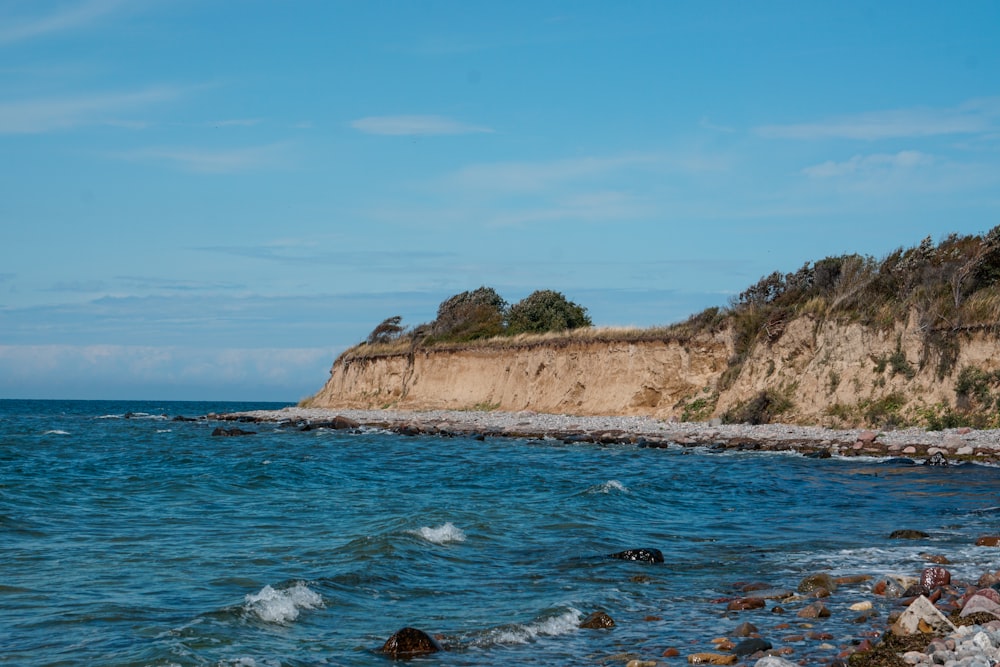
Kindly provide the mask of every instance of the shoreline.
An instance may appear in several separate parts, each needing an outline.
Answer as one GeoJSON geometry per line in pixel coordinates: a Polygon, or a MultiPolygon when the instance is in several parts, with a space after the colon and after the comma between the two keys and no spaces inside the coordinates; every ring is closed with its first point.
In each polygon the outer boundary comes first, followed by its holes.
{"type": "Polygon", "coordinates": [[[318,428],[379,428],[405,435],[465,436],[562,440],[567,443],[632,444],[645,447],[696,446],[752,451],[793,452],[816,458],[839,456],[891,457],[925,459],[927,463],[944,465],[948,462],[969,461],[986,464],[1000,464],[1000,431],[957,428],[935,431],[913,428],[895,430],[843,429],[785,424],[721,424],[701,422],[670,422],[642,416],[584,416],[521,412],[438,410],[428,411],[337,409],[288,407],[278,410],[265,410],[206,415],[210,419],[247,423],[285,423],[306,431],[318,428]]]}

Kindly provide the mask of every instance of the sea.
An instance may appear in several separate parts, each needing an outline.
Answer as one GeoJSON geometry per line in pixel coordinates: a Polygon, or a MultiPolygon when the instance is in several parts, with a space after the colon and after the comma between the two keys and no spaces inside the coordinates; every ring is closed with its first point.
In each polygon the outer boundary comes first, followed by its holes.
{"type": "Polygon", "coordinates": [[[896,602],[871,594],[872,581],[842,586],[824,601],[832,615],[807,621],[795,613],[810,600],[769,601],[764,610],[726,611],[726,603],[748,582],[792,590],[809,574],[918,576],[929,555],[946,557],[954,579],[972,579],[1000,567],[1000,550],[974,546],[978,535],[1000,532],[1000,468],[980,465],[929,467],[897,459],[807,459],[798,455],[674,447],[660,449],[540,440],[399,435],[374,429],[302,431],[277,424],[239,424],[254,435],[217,438],[213,420],[177,420],[231,411],[281,408],[282,404],[198,402],[0,400],[0,665],[188,666],[388,665],[380,646],[400,628],[415,627],[434,635],[449,650],[412,661],[422,665],[620,665],[633,658],[680,665],[748,621],[792,660],[821,665],[884,625],[896,602]],[[606,557],[627,548],[659,548],[665,563],[630,562],[606,557]],[[600,610],[616,621],[613,629],[581,629],[582,619],[600,610]],[[858,623],[850,604],[873,601],[876,617],[858,623]],[[889,539],[898,528],[925,531],[925,540],[889,539]],[[662,657],[672,647],[680,656],[662,657]]]}

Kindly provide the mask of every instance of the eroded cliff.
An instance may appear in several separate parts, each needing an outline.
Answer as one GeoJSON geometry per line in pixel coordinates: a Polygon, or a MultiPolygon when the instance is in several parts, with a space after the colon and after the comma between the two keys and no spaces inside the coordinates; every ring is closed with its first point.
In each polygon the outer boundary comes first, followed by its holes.
{"type": "Polygon", "coordinates": [[[741,361],[736,359],[732,328],[703,332],[687,340],[622,340],[580,337],[504,340],[489,344],[445,349],[416,347],[387,353],[367,354],[360,347],[336,360],[325,387],[304,403],[308,406],[338,408],[478,409],[522,410],[583,415],[610,414],[647,415],[665,419],[702,420],[720,416],[735,421],[767,420],[836,426],[926,424],[975,412],[981,422],[995,412],[994,394],[1000,398],[1000,338],[986,331],[951,332],[940,345],[932,345],[915,317],[884,330],[804,315],[782,324],[780,330],[761,337],[741,361]]]}

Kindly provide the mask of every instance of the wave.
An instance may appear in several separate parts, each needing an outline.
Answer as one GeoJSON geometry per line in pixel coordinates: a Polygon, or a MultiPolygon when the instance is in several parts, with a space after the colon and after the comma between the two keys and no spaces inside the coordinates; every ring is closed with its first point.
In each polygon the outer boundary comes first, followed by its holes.
{"type": "Polygon", "coordinates": [[[467,539],[465,533],[460,529],[450,522],[446,523],[436,528],[426,527],[422,527],[418,530],[409,532],[417,535],[430,542],[437,544],[445,544],[451,542],[463,542],[467,539]]]}
{"type": "Polygon", "coordinates": [[[489,630],[480,638],[471,643],[476,646],[485,647],[500,644],[523,644],[528,643],[542,636],[555,636],[567,634],[577,631],[583,615],[579,609],[569,608],[560,614],[544,617],[527,624],[510,624],[489,630]]]}
{"type": "Polygon", "coordinates": [[[246,595],[243,609],[247,612],[256,615],[260,620],[271,623],[287,624],[297,619],[300,610],[308,610],[323,607],[324,605],[322,597],[310,589],[302,582],[297,582],[292,586],[285,589],[276,589],[267,584],[258,593],[246,595]]]}
{"type": "Polygon", "coordinates": [[[51,430],[43,431],[43,435],[70,435],[70,433],[64,430],[56,429],[51,430]]]}
{"type": "Polygon", "coordinates": [[[621,493],[626,494],[631,492],[624,484],[617,480],[612,479],[600,485],[591,486],[588,492],[593,494],[600,493],[606,494],[615,493],[621,493]]]}

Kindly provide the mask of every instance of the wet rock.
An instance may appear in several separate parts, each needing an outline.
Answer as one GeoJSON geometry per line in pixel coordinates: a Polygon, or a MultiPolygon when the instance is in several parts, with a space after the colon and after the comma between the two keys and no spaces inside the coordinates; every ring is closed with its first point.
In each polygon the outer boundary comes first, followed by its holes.
{"type": "Polygon", "coordinates": [[[920,585],[923,590],[924,594],[928,593],[951,582],[951,574],[946,568],[937,566],[925,568],[921,573],[920,580],[920,585]]]}
{"type": "Polygon", "coordinates": [[[688,655],[687,660],[689,664],[731,665],[736,663],[739,658],[735,655],[728,655],[709,652],[702,652],[688,655]]]}
{"type": "Polygon", "coordinates": [[[777,656],[765,656],[754,663],[754,667],[799,667],[798,664],[777,656]]]}
{"type": "Polygon", "coordinates": [[[995,547],[1000,546],[1000,535],[985,535],[978,538],[976,542],[976,546],[982,546],[995,547]]]}
{"type": "Polygon", "coordinates": [[[873,604],[869,601],[863,601],[850,605],[849,609],[853,611],[866,611],[872,609],[873,604]]]}
{"type": "Polygon", "coordinates": [[[955,631],[955,627],[925,596],[920,596],[910,604],[895,623],[890,628],[893,634],[897,636],[907,636],[919,633],[938,633],[943,634],[955,631]]]}
{"type": "Polygon", "coordinates": [[[825,618],[830,616],[830,612],[823,602],[816,601],[805,607],[798,612],[796,616],[803,618],[825,618]]]}
{"type": "Polygon", "coordinates": [[[217,427],[211,433],[212,436],[221,437],[229,437],[253,435],[257,433],[253,431],[247,431],[236,427],[228,429],[217,427]]]}
{"type": "Polygon", "coordinates": [[[730,601],[727,606],[727,610],[734,611],[740,611],[758,609],[765,607],[765,602],[763,598],[751,597],[747,597],[743,598],[740,598],[730,601]]]}
{"type": "Polygon", "coordinates": [[[923,465],[928,466],[934,466],[945,467],[949,466],[949,462],[942,452],[938,451],[933,454],[926,459],[923,465]]]}
{"type": "Polygon", "coordinates": [[[871,591],[877,595],[882,595],[888,598],[895,598],[900,597],[904,593],[905,589],[901,583],[893,577],[885,577],[876,582],[871,591]]]}
{"type": "Polygon", "coordinates": [[[833,577],[826,573],[816,573],[803,578],[798,586],[798,591],[804,593],[812,592],[819,588],[823,588],[830,592],[836,591],[837,585],[833,577]]]}
{"type": "Polygon", "coordinates": [[[938,554],[934,554],[922,553],[920,557],[929,562],[935,563],[941,565],[947,565],[951,562],[946,556],[938,554]]]}
{"type": "Polygon", "coordinates": [[[625,667],[656,667],[658,662],[650,660],[631,659],[626,663],[625,667]]]}
{"type": "Polygon", "coordinates": [[[758,628],[753,624],[749,622],[745,622],[736,627],[732,634],[737,637],[748,637],[753,634],[758,632],[758,628]]]}
{"type": "Polygon", "coordinates": [[[678,657],[680,654],[679,650],[675,647],[669,647],[663,651],[662,656],[665,657],[678,657]]]}
{"type": "Polygon", "coordinates": [[[393,658],[406,658],[434,653],[443,650],[440,644],[429,635],[421,630],[410,627],[404,627],[389,638],[381,648],[381,652],[393,658]]]}
{"type": "Polygon", "coordinates": [[[908,529],[900,529],[892,532],[889,537],[891,539],[907,539],[911,540],[928,538],[929,534],[920,530],[908,529]]]}
{"type": "Polygon", "coordinates": [[[596,611],[587,616],[580,624],[580,628],[589,629],[607,629],[615,626],[615,621],[606,613],[602,611],[596,611]]]}
{"type": "Polygon", "coordinates": [[[741,657],[751,655],[759,651],[765,651],[772,648],[772,643],[766,640],[759,638],[748,638],[737,644],[733,650],[734,654],[741,657]]]}
{"type": "Polygon", "coordinates": [[[872,580],[872,575],[860,574],[862,575],[848,575],[836,578],[835,581],[838,586],[845,585],[850,585],[863,583],[872,580]]]}
{"type": "Polygon", "coordinates": [[[630,549],[607,555],[608,558],[631,561],[635,561],[655,563],[664,563],[664,557],[660,550],[652,548],[639,548],[637,549],[630,549]]]}
{"type": "Polygon", "coordinates": [[[355,429],[360,428],[361,424],[353,419],[338,415],[331,420],[312,422],[308,422],[300,429],[303,431],[309,431],[322,428],[337,430],[355,429]]]}

